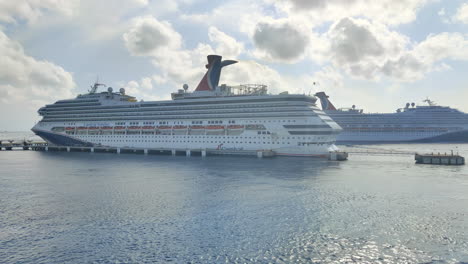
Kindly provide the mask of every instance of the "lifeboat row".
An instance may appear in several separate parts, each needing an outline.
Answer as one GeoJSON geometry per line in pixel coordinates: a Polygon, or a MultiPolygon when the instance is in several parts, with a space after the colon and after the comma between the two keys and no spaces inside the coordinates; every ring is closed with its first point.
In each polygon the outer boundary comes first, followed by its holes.
{"type": "Polygon", "coordinates": [[[198,125],[191,126],[181,125],[176,125],[174,126],[127,126],[129,127],[123,126],[117,126],[113,127],[111,126],[105,126],[97,127],[99,126],[87,127],[83,126],[77,127],[66,127],[65,129],[66,131],[81,130],[156,130],[154,129],[163,130],[188,130],[186,129],[195,130],[222,130],[226,129],[233,130],[241,130],[246,127],[243,125],[230,125],[226,126],[220,125],[210,125],[206,126],[198,125]]]}

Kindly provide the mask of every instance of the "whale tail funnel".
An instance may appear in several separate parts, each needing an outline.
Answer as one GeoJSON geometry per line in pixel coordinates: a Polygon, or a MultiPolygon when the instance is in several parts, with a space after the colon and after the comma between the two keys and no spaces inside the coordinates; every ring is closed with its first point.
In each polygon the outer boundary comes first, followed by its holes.
{"type": "Polygon", "coordinates": [[[328,98],[330,97],[326,95],[325,92],[319,92],[314,95],[319,98],[321,103],[322,109],[323,110],[336,110],[335,106],[332,104],[328,98]]]}
{"type": "Polygon", "coordinates": [[[204,76],[198,85],[195,91],[212,91],[218,86],[220,78],[221,73],[221,69],[226,66],[237,63],[237,61],[231,60],[226,60],[222,61],[222,56],[216,55],[207,55],[208,64],[206,66],[207,70],[208,69],[204,76]]]}

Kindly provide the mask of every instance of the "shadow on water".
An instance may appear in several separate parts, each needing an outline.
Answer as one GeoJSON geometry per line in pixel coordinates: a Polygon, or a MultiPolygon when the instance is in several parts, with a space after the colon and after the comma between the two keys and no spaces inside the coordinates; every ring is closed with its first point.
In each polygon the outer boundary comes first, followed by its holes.
{"type": "Polygon", "coordinates": [[[219,177],[231,177],[235,175],[239,177],[245,176],[268,177],[293,180],[294,179],[314,178],[330,167],[336,169],[340,167],[340,163],[320,158],[316,158],[280,157],[259,159],[255,157],[247,156],[222,156],[196,157],[149,155],[124,154],[90,153],[37,152],[43,159],[56,162],[80,164],[86,166],[90,169],[94,169],[103,168],[109,166],[141,167],[156,168],[160,167],[167,168],[171,168],[175,170],[192,170],[199,173],[204,173],[208,175],[215,175],[219,177]]]}

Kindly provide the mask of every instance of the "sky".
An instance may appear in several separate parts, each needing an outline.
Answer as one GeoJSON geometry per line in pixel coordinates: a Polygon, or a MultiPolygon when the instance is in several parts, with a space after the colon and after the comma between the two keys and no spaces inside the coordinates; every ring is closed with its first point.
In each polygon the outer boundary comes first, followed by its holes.
{"type": "Polygon", "coordinates": [[[421,104],[427,97],[439,104],[453,107],[468,113],[468,0],[463,0],[223,0],[0,0],[0,131],[28,131],[40,118],[36,111],[43,105],[85,93],[96,80],[116,89],[126,87],[127,93],[145,101],[170,99],[170,93],[187,84],[193,91],[205,72],[206,55],[219,54],[225,59],[236,59],[239,63],[223,69],[220,83],[234,85],[251,83],[267,85],[271,93],[284,92],[307,94],[325,90],[336,107],[348,107],[355,105],[367,112],[392,112],[410,102],[421,104]]]}

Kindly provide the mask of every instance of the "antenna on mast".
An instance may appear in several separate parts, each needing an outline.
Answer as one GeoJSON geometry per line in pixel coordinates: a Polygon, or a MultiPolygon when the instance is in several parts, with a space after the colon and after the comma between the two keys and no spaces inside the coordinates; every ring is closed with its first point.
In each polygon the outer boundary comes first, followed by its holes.
{"type": "Polygon", "coordinates": [[[90,86],[91,89],[87,91],[91,94],[95,94],[99,86],[106,86],[105,84],[99,83],[99,77],[98,75],[94,84],[90,86]]]}
{"type": "MultiPolygon", "coordinates": [[[[319,83],[315,81],[311,84],[313,84],[313,86],[319,85],[319,83]]],[[[308,96],[309,95],[310,97],[311,93],[311,90],[314,88],[310,88],[308,96]]]]}
{"type": "Polygon", "coordinates": [[[436,105],[434,101],[430,100],[427,96],[426,99],[422,101],[425,102],[430,106],[435,106],[436,105]]]}

